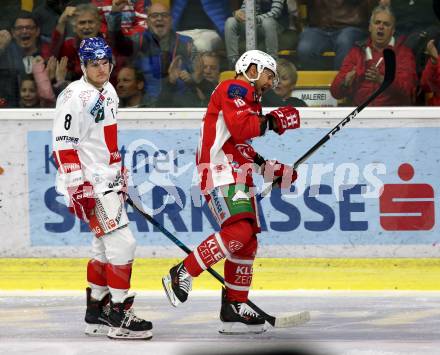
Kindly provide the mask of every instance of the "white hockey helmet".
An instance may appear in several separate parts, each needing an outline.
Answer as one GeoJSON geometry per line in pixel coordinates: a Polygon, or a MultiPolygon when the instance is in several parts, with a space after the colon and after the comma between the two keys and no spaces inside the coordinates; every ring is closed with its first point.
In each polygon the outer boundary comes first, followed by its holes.
{"type": "Polygon", "coordinates": [[[277,65],[275,59],[268,54],[262,51],[258,50],[249,50],[242,54],[235,64],[235,71],[237,75],[240,74],[245,75],[246,79],[252,82],[257,81],[265,68],[271,70],[274,74],[274,82],[273,86],[276,86],[278,84],[278,80],[277,65]],[[257,78],[252,79],[247,76],[246,72],[251,64],[255,64],[257,66],[257,70],[258,74],[257,78]]]}

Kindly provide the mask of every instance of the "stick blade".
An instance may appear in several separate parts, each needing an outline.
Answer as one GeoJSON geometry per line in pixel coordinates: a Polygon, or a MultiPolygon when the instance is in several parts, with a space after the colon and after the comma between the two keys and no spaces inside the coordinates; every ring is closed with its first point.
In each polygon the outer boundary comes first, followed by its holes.
{"type": "Polygon", "coordinates": [[[384,87],[388,87],[394,81],[396,68],[396,62],[395,53],[392,49],[388,48],[385,48],[383,52],[384,61],[385,65],[385,72],[384,76],[383,85],[384,87]]]}
{"type": "Polygon", "coordinates": [[[307,323],[310,319],[310,314],[308,311],[304,311],[302,312],[281,317],[277,316],[275,322],[274,327],[277,328],[288,328],[298,326],[307,323]]]}

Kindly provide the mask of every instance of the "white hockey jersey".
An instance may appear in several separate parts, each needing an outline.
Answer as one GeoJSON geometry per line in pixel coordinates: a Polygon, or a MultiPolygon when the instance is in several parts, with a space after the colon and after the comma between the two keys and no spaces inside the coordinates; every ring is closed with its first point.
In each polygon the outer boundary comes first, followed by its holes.
{"type": "Polygon", "coordinates": [[[113,85],[108,82],[101,91],[90,84],[83,78],[70,84],[59,96],[57,100],[53,132],[53,153],[58,169],[56,184],[57,192],[67,196],[67,188],[79,185],[87,181],[93,185],[95,194],[101,194],[107,191],[119,191],[123,183],[121,176],[121,156],[118,148],[117,137],[117,112],[119,100],[113,85]]]}

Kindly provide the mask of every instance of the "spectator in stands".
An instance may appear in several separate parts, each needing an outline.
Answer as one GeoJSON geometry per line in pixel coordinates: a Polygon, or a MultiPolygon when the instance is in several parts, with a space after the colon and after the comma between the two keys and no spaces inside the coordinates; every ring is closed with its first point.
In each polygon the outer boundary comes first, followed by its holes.
{"type": "Polygon", "coordinates": [[[124,108],[127,107],[152,107],[152,101],[144,91],[144,86],[145,86],[143,73],[137,70],[134,66],[128,65],[122,67],[118,74],[117,79],[116,91],[120,100],[120,107],[124,108]]]}
{"type": "Polygon", "coordinates": [[[307,105],[304,101],[296,97],[292,97],[292,93],[294,90],[297,82],[298,76],[296,67],[293,63],[285,59],[280,58],[277,62],[277,69],[279,78],[279,82],[277,86],[270,90],[264,93],[262,101],[263,106],[274,107],[278,107],[283,106],[290,105],[294,107],[306,107],[307,105]]]}
{"type": "Polygon", "coordinates": [[[361,0],[357,1],[349,0],[311,0],[306,2],[307,6],[307,24],[300,36],[297,48],[297,55],[301,70],[317,70],[321,69],[322,63],[322,53],[328,51],[335,51],[334,66],[335,70],[339,69],[345,57],[356,41],[364,40],[367,36],[366,28],[367,28],[369,14],[372,8],[377,2],[377,0],[361,0]]]}
{"type": "Polygon", "coordinates": [[[173,21],[174,29],[180,33],[191,37],[198,52],[213,51],[217,51],[224,48],[222,37],[224,36],[224,30],[225,22],[230,12],[228,0],[173,0],[171,11],[173,21]]]}
{"type": "MultiPolygon", "coordinates": [[[[51,81],[49,77],[48,69],[45,64],[44,59],[40,56],[36,56],[33,60],[32,72],[33,74],[34,83],[36,86],[37,91],[38,103],[40,107],[55,107],[56,98],[54,92],[52,88],[51,81]]],[[[21,101],[26,103],[26,96],[23,91],[24,89],[22,81],[20,94],[21,98],[21,101]]],[[[32,95],[30,91],[28,91],[28,95],[32,95]]],[[[29,85],[27,89],[30,89],[29,85]]]]}
{"type": "Polygon", "coordinates": [[[169,9],[166,5],[159,3],[153,3],[147,10],[147,17],[148,29],[140,34],[135,34],[131,36],[125,36],[120,30],[121,13],[120,8],[114,7],[107,20],[110,42],[113,48],[117,49],[121,53],[127,56],[133,56],[136,68],[143,72],[145,86],[144,91],[150,94],[153,100],[157,100],[161,92],[163,86],[171,84],[176,86],[178,94],[183,94],[190,89],[187,85],[192,82],[192,59],[195,53],[192,39],[190,37],[178,34],[172,30],[172,22],[169,9]],[[170,64],[174,61],[174,66],[172,72],[173,76],[170,79],[170,64]],[[174,74],[178,74],[177,78],[174,74]]]}
{"type": "Polygon", "coordinates": [[[432,0],[383,0],[379,0],[381,5],[391,7],[396,17],[396,31],[397,35],[404,35],[407,37],[404,43],[407,47],[412,49],[415,56],[417,73],[421,74],[425,66],[427,58],[425,51],[428,40],[440,34],[440,29],[439,22],[432,10],[432,0]]]}
{"type": "Polygon", "coordinates": [[[1,3],[1,12],[2,10],[0,17],[0,30],[5,29],[9,29],[11,24],[11,19],[14,19],[22,10],[22,1],[12,0],[2,0],[1,3]]]}
{"type": "Polygon", "coordinates": [[[17,107],[19,103],[19,85],[21,81],[21,77],[32,73],[32,68],[33,58],[40,55],[45,59],[49,57],[49,48],[42,43],[39,39],[40,32],[38,23],[30,12],[22,11],[17,15],[12,24],[10,31],[6,30],[0,31],[0,98],[4,107],[17,107]]]}
{"type": "Polygon", "coordinates": [[[364,44],[354,46],[344,60],[340,70],[331,85],[331,93],[337,99],[348,99],[351,104],[358,105],[374,92],[383,81],[384,67],[382,52],[384,48],[392,48],[396,54],[396,75],[393,83],[386,91],[373,101],[371,105],[378,106],[388,106],[409,105],[413,103],[417,81],[414,57],[412,51],[402,43],[404,38],[397,40],[393,37],[395,29],[395,18],[391,11],[388,7],[378,6],[373,10],[369,25],[370,37],[364,44]]]}
{"type": "Polygon", "coordinates": [[[122,6],[121,15],[121,31],[126,35],[131,35],[134,33],[142,33],[147,27],[147,16],[145,10],[150,4],[150,0],[91,0],[91,3],[99,9],[102,21],[100,32],[103,34],[107,34],[107,19],[114,6],[122,6]]]}
{"type": "Polygon", "coordinates": [[[176,56],[174,60],[171,63],[168,70],[168,76],[166,81],[164,81],[162,89],[156,103],[156,107],[202,107],[202,101],[198,95],[197,90],[197,86],[202,84],[197,82],[198,74],[198,70],[191,74],[183,66],[183,62],[181,56],[176,56]],[[183,91],[179,85],[179,81],[183,82],[185,86],[185,90],[183,91]]]}
{"type": "Polygon", "coordinates": [[[35,8],[32,12],[40,25],[40,36],[41,40],[47,43],[51,42],[52,33],[56,26],[60,16],[63,12],[68,3],[73,2],[70,0],[44,0],[40,5],[35,8]]]}
{"type": "Polygon", "coordinates": [[[57,97],[67,86],[71,82],[67,80],[67,69],[68,57],[63,57],[58,61],[53,55],[47,62],[47,71],[49,79],[52,84],[52,89],[57,97]]]}
{"type": "Polygon", "coordinates": [[[101,21],[99,11],[93,4],[81,4],[77,6],[67,6],[62,14],[59,18],[58,23],[52,35],[52,41],[51,45],[52,53],[59,59],[65,56],[69,58],[68,67],[70,77],[69,80],[77,80],[83,75],[78,55],[77,55],[80,42],[84,39],[99,36],[100,32],[101,21]],[[68,21],[72,21],[75,35],[72,37],[66,37],[66,26],[68,21]]]}
{"type": "Polygon", "coordinates": [[[437,40],[430,40],[427,45],[426,49],[429,59],[426,64],[425,68],[422,74],[421,85],[425,92],[432,92],[433,96],[428,100],[427,104],[433,106],[440,106],[440,66],[438,60],[438,53],[440,45],[438,38],[437,40]]]}
{"type": "Polygon", "coordinates": [[[40,104],[35,81],[32,75],[27,75],[22,78],[20,85],[20,97],[19,108],[33,108],[40,107],[40,104]]]}
{"type": "MultiPolygon", "coordinates": [[[[30,74],[23,77],[20,83],[20,98],[18,107],[23,108],[39,108],[54,107],[55,103],[55,96],[51,90],[51,97],[48,98],[40,96],[41,92],[40,93],[41,87],[37,84],[36,80],[32,74],[30,74]]],[[[50,89],[50,82],[49,87],[50,89]]]]}
{"type": "Polygon", "coordinates": [[[396,33],[399,35],[405,35],[407,36],[415,32],[419,32],[424,31],[431,26],[438,27],[439,23],[432,9],[432,0],[379,0],[379,5],[391,7],[396,17],[396,33]]]}
{"type": "Polygon", "coordinates": [[[219,83],[220,67],[220,59],[218,55],[214,52],[204,52],[195,59],[193,67],[194,67],[194,74],[193,74],[195,85],[195,90],[198,97],[200,101],[199,106],[204,107],[208,104],[210,96],[212,92],[219,83]]]}
{"type": "Polygon", "coordinates": [[[219,81],[220,69],[220,59],[218,55],[214,52],[205,52],[200,55],[202,67],[202,71],[203,79],[208,81],[216,85],[217,85],[219,81]]]}
{"type": "MultiPolygon", "coordinates": [[[[287,25],[287,22],[283,24],[280,21],[284,11],[286,21],[288,21],[287,14],[287,8],[284,0],[255,0],[256,20],[258,36],[263,36],[265,45],[265,51],[274,58],[278,58],[278,36],[287,25]]],[[[239,39],[244,37],[245,31],[245,1],[243,1],[241,8],[233,12],[233,17],[229,17],[225,24],[225,38],[226,52],[229,65],[232,70],[240,55],[239,46],[239,39]]]]}

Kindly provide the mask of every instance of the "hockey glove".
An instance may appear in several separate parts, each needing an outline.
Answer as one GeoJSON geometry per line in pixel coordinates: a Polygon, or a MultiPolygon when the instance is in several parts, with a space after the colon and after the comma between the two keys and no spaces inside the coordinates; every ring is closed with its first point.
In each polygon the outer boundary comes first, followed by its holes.
{"type": "Polygon", "coordinates": [[[273,182],[276,178],[281,177],[281,185],[280,185],[282,189],[290,188],[292,184],[297,178],[297,172],[291,167],[287,165],[281,163],[275,160],[266,160],[263,171],[263,177],[265,182],[273,182]]]}
{"type": "Polygon", "coordinates": [[[241,153],[243,157],[249,161],[254,163],[258,165],[259,166],[263,165],[265,163],[265,159],[255,151],[251,145],[246,143],[242,143],[244,144],[236,144],[236,146],[237,150],[241,153]]]}
{"type": "Polygon", "coordinates": [[[68,188],[68,190],[70,201],[69,211],[85,222],[89,222],[89,219],[92,214],[96,203],[94,198],[93,187],[88,181],[83,184],[75,187],[68,188]]]}
{"type": "Polygon", "coordinates": [[[287,129],[295,129],[300,127],[300,118],[299,113],[297,109],[289,105],[290,106],[284,106],[270,112],[266,115],[269,120],[269,129],[273,130],[280,135],[284,133],[287,129]]]}

